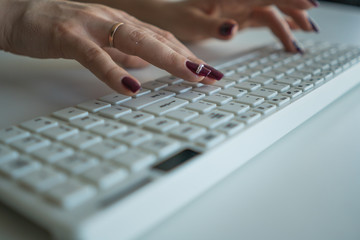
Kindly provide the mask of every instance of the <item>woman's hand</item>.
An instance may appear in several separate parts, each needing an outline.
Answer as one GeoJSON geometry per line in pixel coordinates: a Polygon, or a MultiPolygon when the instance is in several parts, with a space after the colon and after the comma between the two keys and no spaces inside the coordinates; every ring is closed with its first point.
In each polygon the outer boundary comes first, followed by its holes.
{"type": "Polygon", "coordinates": [[[137,67],[147,65],[147,62],[164,69],[174,75],[189,81],[204,81],[209,83],[222,77],[221,73],[207,65],[203,66],[204,62],[197,58],[170,33],[148,24],[142,22],[122,11],[95,4],[86,4],[56,0],[1,0],[0,5],[0,49],[17,54],[40,58],[58,58],[75,59],[92,72],[114,90],[131,96],[140,89],[140,83],[116,63],[121,63],[126,66],[137,67]],[[112,27],[119,22],[123,23],[114,34],[114,48],[109,48],[109,33],[112,27]]]}
{"type": "Polygon", "coordinates": [[[103,3],[115,7],[120,7],[140,19],[172,32],[175,36],[181,40],[188,41],[196,41],[213,37],[224,40],[231,39],[239,29],[243,29],[249,27],[269,27],[274,34],[278,37],[287,50],[292,52],[301,51],[290,30],[319,31],[314,22],[309,18],[305,10],[318,6],[317,0],[187,0],[175,2],[160,0],[102,0],[103,3]],[[279,9],[283,14],[278,11],[279,9]]]}

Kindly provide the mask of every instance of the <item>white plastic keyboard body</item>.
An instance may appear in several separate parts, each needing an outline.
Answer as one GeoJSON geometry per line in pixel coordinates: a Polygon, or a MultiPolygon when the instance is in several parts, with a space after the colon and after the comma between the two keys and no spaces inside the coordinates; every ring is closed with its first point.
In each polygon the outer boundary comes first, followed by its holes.
{"type": "Polygon", "coordinates": [[[225,73],[224,79],[211,86],[186,82],[174,77],[166,77],[144,84],[142,92],[133,98],[118,94],[113,94],[58,111],[48,116],[40,117],[0,130],[0,200],[48,230],[58,239],[129,239],[139,236],[193,199],[345,93],[360,82],[360,48],[308,41],[303,43],[308,52],[304,56],[285,53],[273,46],[258,49],[217,66],[225,73]]]}

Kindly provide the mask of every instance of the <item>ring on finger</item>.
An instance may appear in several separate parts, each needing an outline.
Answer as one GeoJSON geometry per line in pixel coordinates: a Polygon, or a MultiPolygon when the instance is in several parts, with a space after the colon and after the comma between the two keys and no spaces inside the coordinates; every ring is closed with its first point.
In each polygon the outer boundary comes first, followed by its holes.
{"type": "Polygon", "coordinates": [[[109,44],[112,49],[114,46],[114,36],[117,30],[120,26],[124,24],[123,22],[118,22],[120,23],[115,23],[114,26],[113,24],[109,33],[109,44]]]}

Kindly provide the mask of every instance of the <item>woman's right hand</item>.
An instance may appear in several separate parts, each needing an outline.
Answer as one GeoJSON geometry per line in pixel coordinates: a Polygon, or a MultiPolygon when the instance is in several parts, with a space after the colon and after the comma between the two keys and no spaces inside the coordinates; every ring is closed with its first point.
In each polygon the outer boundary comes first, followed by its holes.
{"type": "Polygon", "coordinates": [[[218,70],[212,68],[196,57],[170,33],[140,21],[124,12],[101,5],[79,3],[57,0],[2,0],[0,4],[0,49],[17,54],[40,58],[58,58],[75,59],[88,69],[115,91],[129,95],[135,94],[140,88],[140,83],[132,76],[116,63],[120,62],[125,65],[136,66],[142,66],[150,63],[180,78],[195,82],[202,81],[208,83],[221,79],[222,75],[218,70]],[[109,33],[112,27],[119,22],[123,23],[114,34],[114,48],[109,48],[109,33]]]}

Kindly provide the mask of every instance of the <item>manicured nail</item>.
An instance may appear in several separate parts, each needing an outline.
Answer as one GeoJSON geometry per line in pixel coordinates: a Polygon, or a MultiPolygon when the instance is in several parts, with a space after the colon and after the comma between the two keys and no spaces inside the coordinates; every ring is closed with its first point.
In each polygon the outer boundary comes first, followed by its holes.
{"type": "Polygon", "coordinates": [[[138,91],[141,87],[139,83],[135,80],[129,77],[124,77],[122,80],[122,84],[128,89],[134,93],[138,91]]]}
{"type": "Polygon", "coordinates": [[[318,33],[319,32],[319,28],[318,27],[316,23],[315,25],[315,22],[309,17],[308,16],[308,20],[311,25],[313,30],[318,33]]]}
{"type": "Polygon", "coordinates": [[[225,23],[221,25],[219,29],[219,32],[221,36],[228,36],[232,34],[232,31],[235,26],[235,24],[227,23],[225,23]]]}
{"type": "Polygon", "coordinates": [[[294,39],[293,44],[295,48],[296,48],[297,52],[303,55],[304,54],[304,50],[300,47],[296,41],[294,39]]]}
{"type": "Polygon", "coordinates": [[[310,0],[308,1],[316,7],[318,7],[320,5],[318,1],[316,0],[310,0]]]}
{"type": "Polygon", "coordinates": [[[208,65],[205,65],[205,67],[211,70],[210,75],[209,73],[208,77],[211,78],[218,80],[221,80],[223,78],[224,74],[216,69],[208,65]]]}
{"type": "Polygon", "coordinates": [[[191,71],[197,75],[202,76],[208,76],[211,72],[211,70],[207,68],[202,64],[197,64],[193,62],[189,61],[187,61],[186,64],[187,68],[191,70],[191,71]]]}

